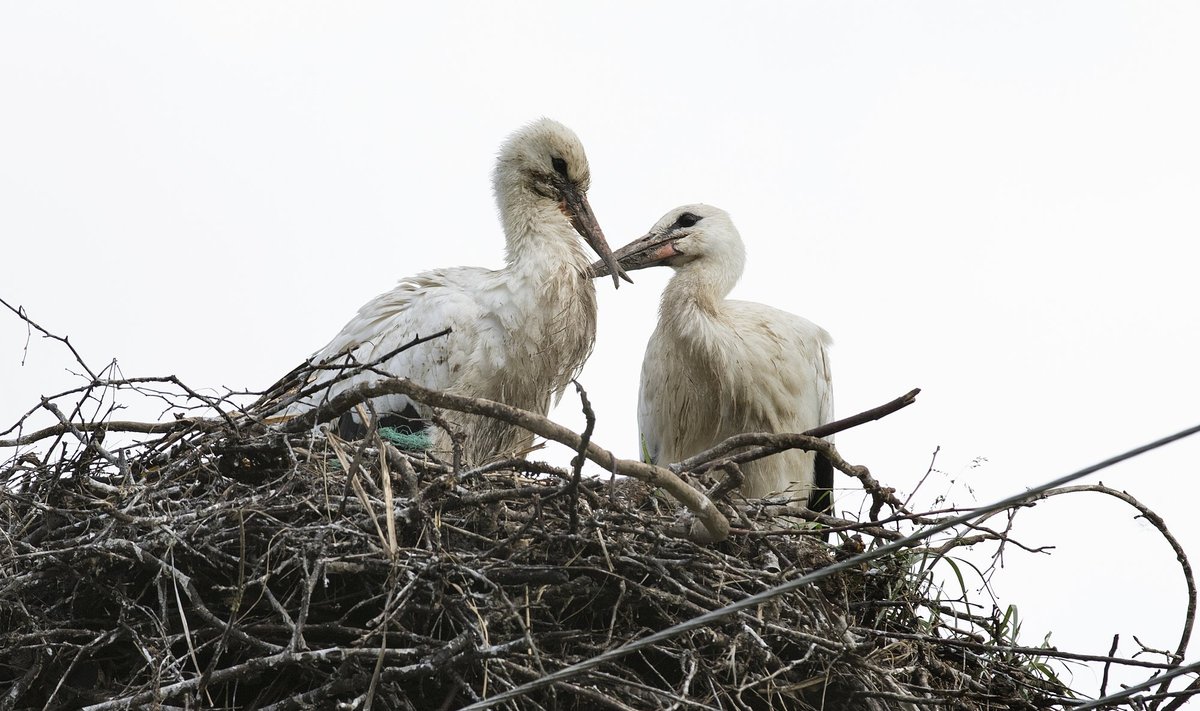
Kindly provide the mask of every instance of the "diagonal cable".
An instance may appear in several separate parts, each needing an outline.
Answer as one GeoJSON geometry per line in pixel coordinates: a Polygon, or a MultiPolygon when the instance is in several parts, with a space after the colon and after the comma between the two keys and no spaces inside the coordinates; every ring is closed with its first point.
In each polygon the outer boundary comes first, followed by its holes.
{"type": "Polygon", "coordinates": [[[1068,711],[1087,711],[1093,709],[1098,709],[1130,698],[1139,692],[1148,690],[1161,684],[1165,681],[1183,675],[1200,671],[1200,662],[1194,662],[1176,668],[1158,675],[1144,682],[1124,688],[1120,691],[1079,705],[1070,707],[1068,711]]]}
{"type": "MultiPolygon", "coordinates": [[[[626,644],[467,706],[459,711],[480,711],[552,684],[571,678],[605,663],[693,630],[705,627],[722,619],[865,562],[893,553],[942,531],[967,522],[972,519],[1010,508],[1048,491],[1168,444],[1200,432],[1200,424],[1138,447],[1033,488],[921,530],[883,546],[814,571],[788,582],[626,644]]],[[[1089,705],[1077,709],[1096,708],[1089,705]]],[[[1163,681],[1160,675],[1154,683],[1163,681]]]]}

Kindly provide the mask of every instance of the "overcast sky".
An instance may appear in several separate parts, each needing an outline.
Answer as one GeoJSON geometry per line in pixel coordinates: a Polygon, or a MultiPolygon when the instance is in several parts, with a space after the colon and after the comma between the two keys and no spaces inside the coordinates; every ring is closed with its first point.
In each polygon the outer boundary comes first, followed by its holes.
{"type": "MultiPolygon", "coordinates": [[[[195,388],[263,388],[328,341],[369,297],[424,269],[457,265],[501,266],[503,242],[489,186],[495,150],[510,131],[539,116],[555,117],[579,133],[592,161],[592,205],[614,248],[638,236],[676,204],[704,201],[730,211],[748,246],[747,273],[733,295],[803,314],[833,333],[837,411],[845,416],[923,387],[916,406],[837,438],[843,455],[907,494],[924,473],[937,446],[939,470],[916,495],[928,507],[942,493],[959,505],[986,503],[1200,421],[1196,282],[1200,228],[1200,5],[1192,3],[610,3],[590,8],[572,3],[37,3],[0,3],[0,295],[72,342],[95,368],[115,358],[126,376],[175,374],[195,388]]],[[[1057,546],[1049,557],[1010,549],[995,583],[1003,604],[1017,603],[1025,619],[1022,641],[1035,645],[1049,629],[1059,648],[1102,655],[1119,632],[1125,656],[1135,652],[1132,634],[1153,648],[1174,649],[1185,611],[1184,578],[1162,538],[1115,500],[1086,494],[1044,503],[1018,517],[1013,533],[1028,546],[1057,546]]],[[[598,414],[596,442],[636,458],[635,403],[640,360],[669,271],[652,269],[618,291],[601,281],[598,347],[581,376],[598,414]]],[[[1156,509],[1193,555],[1200,555],[1200,520],[1195,517],[1200,438],[1108,470],[1100,478],[1156,509]]],[[[79,384],[62,344],[27,338],[23,323],[0,312],[0,430],[46,395],[79,384]]],[[[579,428],[578,402],[569,394],[553,418],[579,428]]],[[[1095,690],[1098,675],[1080,668],[1074,683],[1095,690]]],[[[844,478],[843,506],[858,507],[852,482],[844,478]]],[[[552,446],[544,457],[564,463],[571,455],[552,446]]],[[[143,403],[127,415],[155,417],[143,403]]]]}

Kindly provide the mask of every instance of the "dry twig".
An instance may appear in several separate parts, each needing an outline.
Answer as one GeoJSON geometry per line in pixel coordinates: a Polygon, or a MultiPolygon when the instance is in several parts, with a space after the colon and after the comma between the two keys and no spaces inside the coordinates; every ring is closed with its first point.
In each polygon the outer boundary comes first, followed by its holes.
{"type": "MultiPolygon", "coordinates": [[[[876,502],[872,520],[886,504],[896,514],[864,523],[760,501],[737,513],[740,534],[727,538],[728,520],[711,502],[668,469],[617,458],[592,441],[531,413],[387,380],[345,393],[313,415],[274,428],[265,424],[308,377],[302,370],[276,395],[242,406],[235,395],[203,397],[174,378],[101,379],[85,366],[91,381],[30,410],[53,413],[59,423],[35,432],[0,441],[0,448],[54,443],[46,452],[19,451],[0,467],[0,623],[0,708],[256,708],[277,710],[335,706],[409,709],[456,708],[494,696],[659,630],[712,613],[901,535],[898,528],[955,512],[910,513],[863,468],[847,464],[817,431],[799,435],[749,435],[678,470],[736,469],[737,463],[791,446],[821,451],[864,484],[876,502]],[[428,405],[496,417],[566,446],[606,469],[642,480],[607,483],[539,462],[513,458],[460,471],[429,456],[401,452],[374,434],[351,444],[311,431],[312,425],[387,392],[400,392],[428,405]],[[145,393],[176,413],[216,407],[218,415],[144,424],[83,418],[81,408],[54,404],[76,394],[85,400],[97,388],[145,393]],[[660,505],[655,486],[670,491],[705,523],[703,541],[672,537],[673,507],[660,505]],[[831,549],[785,523],[809,516],[846,534],[841,549],[831,549]],[[111,434],[140,435],[114,445],[111,434]]],[[[513,709],[904,709],[1009,710],[1064,709],[1071,703],[1068,689],[1021,660],[1044,657],[1087,658],[993,638],[986,615],[928,596],[908,557],[894,554],[606,663],[578,678],[559,680],[510,702],[513,709]]],[[[1110,656],[1099,661],[1157,668],[1155,664],[1110,656]]],[[[1008,537],[977,525],[977,539],[1008,537]]]]}

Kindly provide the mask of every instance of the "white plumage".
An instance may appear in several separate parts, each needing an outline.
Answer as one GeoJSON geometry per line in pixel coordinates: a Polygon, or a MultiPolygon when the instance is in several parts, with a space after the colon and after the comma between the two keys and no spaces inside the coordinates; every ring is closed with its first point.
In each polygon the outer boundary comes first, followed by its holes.
{"type": "MultiPolygon", "coordinates": [[[[638,421],[645,453],[655,463],[680,462],[736,434],[748,432],[799,433],[833,420],[831,375],[827,350],[832,340],[824,330],[806,319],[762,304],[725,299],[744,271],[745,253],[741,238],[726,212],[704,204],[681,206],[663,216],[646,236],[614,252],[619,264],[628,271],[661,265],[671,266],[676,272],[662,294],[658,324],[648,344],[642,366],[638,421]]],[[[824,511],[832,504],[832,468],[822,456],[814,471],[815,453],[793,450],[743,465],[743,494],[751,498],[783,493],[808,499],[817,487],[829,496],[812,497],[811,508],[824,511]]],[[[595,264],[596,274],[608,274],[603,264],[595,264]]]]}
{"type": "MultiPolygon", "coordinates": [[[[467,396],[492,399],[543,414],[581,368],[594,343],[597,297],[589,275],[589,258],[580,236],[627,280],[615,263],[585,196],[591,176],[583,147],[572,130],[545,118],[516,131],[502,146],[494,173],[494,190],[506,239],[506,266],[500,270],[466,267],[432,270],[401,281],[398,286],[368,302],[331,342],[313,356],[313,362],[344,362],[348,353],[352,363],[369,363],[418,336],[428,336],[449,327],[453,333],[402,352],[382,364],[379,369],[393,376],[406,377],[427,387],[467,396]]],[[[526,432],[491,419],[446,412],[445,419],[465,435],[464,454],[473,463],[527,447],[533,438],[526,432]]],[[[336,384],[289,408],[290,415],[306,411],[365,381],[380,380],[379,374],[366,373],[336,384]]],[[[373,400],[376,412],[427,419],[429,410],[398,394],[373,400]]],[[[449,438],[438,428],[433,441],[434,450],[449,450],[449,438]]],[[[314,383],[329,381],[336,371],[323,370],[314,383]]]]}

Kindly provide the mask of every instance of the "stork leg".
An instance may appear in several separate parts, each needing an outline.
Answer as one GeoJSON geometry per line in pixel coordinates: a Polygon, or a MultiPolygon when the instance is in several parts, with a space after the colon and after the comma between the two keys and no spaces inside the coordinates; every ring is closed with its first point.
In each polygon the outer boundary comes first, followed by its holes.
{"type": "MultiPolygon", "coordinates": [[[[833,509],[833,496],[834,470],[831,460],[818,452],[815,457],[814,468],[814,486],[809,495],[808,508],[817,513],[831,514],[833,509]]],[[[824,535],[824,540],[828,542],[828,531],[824,535]]]]}

